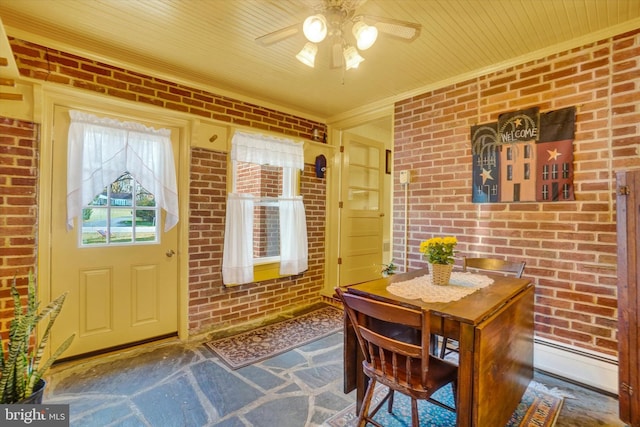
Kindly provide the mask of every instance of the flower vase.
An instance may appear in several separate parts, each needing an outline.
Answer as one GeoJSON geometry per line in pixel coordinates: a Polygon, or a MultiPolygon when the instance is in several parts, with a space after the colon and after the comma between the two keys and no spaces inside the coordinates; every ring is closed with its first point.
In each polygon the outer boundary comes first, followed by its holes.
{"type": "Polygon", "coordinates": [[[449,284],[453,266],[452,264],[429,264],[430,275],[431,279],[433,285],[444,286],[449,284]]]}

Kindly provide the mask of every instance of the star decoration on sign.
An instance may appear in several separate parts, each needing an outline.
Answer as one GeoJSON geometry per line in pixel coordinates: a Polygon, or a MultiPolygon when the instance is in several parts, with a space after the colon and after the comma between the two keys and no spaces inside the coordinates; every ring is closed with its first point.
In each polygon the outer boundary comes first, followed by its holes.
{"type": "Polygon", "coordinates": [[[483,185],[487,183],[485,182],[488,180],[493,180],[493,178],[491,175],[491,171],[483,168],[481,175],[483,179],[483,185]]]}
{"type": "Polygon", "coordinates": [[[520,127],[522,124],[522,119],[520,118],[518,118],[514,120],[514,123],[516,127],[520,127]]]}
{"type": "Polygon", "coordinates": [[[547,150],[549,156],[548,160],[557,160],[558,157],[562,155],[563,154],[558,152],[557,148],[554,148],[554,150],[547,150]]]}

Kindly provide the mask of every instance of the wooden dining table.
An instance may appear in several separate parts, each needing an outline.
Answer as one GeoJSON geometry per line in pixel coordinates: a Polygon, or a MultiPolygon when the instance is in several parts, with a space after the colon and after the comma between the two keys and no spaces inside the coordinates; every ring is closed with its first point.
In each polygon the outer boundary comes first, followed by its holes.
{"type": "MultiPolygon", "coordinates": [[[[428,309],[431,314],[431,333],[459,341],[458,384],[456,404],[457,426],[492,427],[504,426],[516,408],[533,376],[533,328],[534,285],[528,279],[508,277],[497,274],[483,274],[493,279],[493,283],[455,301],[445,302],[425,302],[421,299],[407,299],[390,293],[387,288],[392,283],[407,281],[428,274],[426,268],[350,286],[345,291],[366,297],[415,309],[428,309]]],[[[362,356],[351,324],[345,315],[344,354],[344,392],[348,393],[357,388],[357,410],[359,411],[368,381],[362,370],[362,356]]]]}

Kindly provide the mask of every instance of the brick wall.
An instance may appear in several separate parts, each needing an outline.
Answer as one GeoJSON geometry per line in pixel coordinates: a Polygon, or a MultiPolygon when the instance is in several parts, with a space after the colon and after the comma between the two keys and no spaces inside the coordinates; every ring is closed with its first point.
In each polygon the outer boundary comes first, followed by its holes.
{"type": "Polygon", "coordinates": [[[192,163],[190,191],[189,264],[189,330],[194,334],[212,329],[219,329],[271,315],[296,307],[313,304],[320,301],[320,291],[324,283],[324,244],[326,185],[324,180],[316,179],[314,166],[307,164],[301,178],[301,194],[304,199],[307,221],[309,245],[309,269],[304,274],[252,284],[241,285],[227,288],[223,286],[221,273],[226,193],[226,154],[197,148],[192,150],[192,163]]]}
{"type": "Polygon", "coordinates": [[[38,126],[32,123],[0,117],[0,331],[5,339],[13,309],[13,302],[10,296],[10,288],[15,276],[21,294],[25,295],[29,271],[36,271],[36,249],[38,161],[38,126]]]}
{"type": "MultiPolygon", "coordinates": [[[[639,30],[430,92],[396,103],[394,131],[394,171],[413,170],[413,180],[409,186],[409,268],[424,266],[418,251],[419,242],[434,235],[454,235],[459,238],[458,255],[493,256],[526,261],[525,275],[536,283],[535,329],[537,335],[606,354],[617,355],[615,180],[615,170],[640,167],[640,32],[639,30]],[[470,126],[497,121],[498,114],[538,106],[541,112],[572,106],[577,106],[576,135],[574,144],[575,202],[472,204],[471,199],[472,176],[470,126]]],[[[404,259],[400,250],[404,244],[404,189],[394,184],[394,259],[404,259]]]]}
{"type": "Polygon", "coordinates": [[[209,92],[204,90],[179,84],[162,79],[128,70],[10,37],[9,41],[21,75],[36,79],[69,86],[126,100],[153,105],[171,110],[192,114],[201,118],[212,119],[230,124],[290,135],[305,139],[311,139],[313,128],[319,128],[322,132],[326,132],[326,125],[307,119],[209,92]]]}
{"type": "MultiPolygon", "coordinates": [[[[324,282],[324,248],[325,194],[324,181],[315,179],[311,165],[305,172],[301,188],[307,210],[309,230],[309,270],[302,275],[228,289],[223,288],[221,280],[221,262],[226,190],[226,155],[193,148],[191,170],[189,234],[189,333],[196,333],[278,313],[296,307],[320,301],[320,290],[324,282]]],[[[318,122],[128,70],[13,38],[9,40],[21,75],[27,77],[140,103],[152,105],[230,124],[283,134],[309,140],[315,127],[326,133],[326,126],[318,122]]],[[[4,312],[11,304],[7,282],[15,274],[23,276],[36,267],[36,248],[35,239],[37,223],[37,125],[0,118],[2,127],[1,168],[0,182],[4,190],[1,197],[0,238],[3,244],[0,297],[0,309],[4,312]]],[[[0,332],[6,332],[7,325],[1,323],[0,332]]]]}

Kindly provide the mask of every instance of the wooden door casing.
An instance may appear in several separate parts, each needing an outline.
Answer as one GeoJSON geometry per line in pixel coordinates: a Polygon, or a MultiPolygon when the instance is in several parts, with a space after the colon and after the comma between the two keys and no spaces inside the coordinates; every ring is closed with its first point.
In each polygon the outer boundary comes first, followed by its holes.
{"type": "Polygon", "coordinates": [[[617,249],[618,305],[619,412],[621,420],[633,427],[640,427],[640,357],[638,353],[640,338],[639,326],[640,322],[638,306],[640,306],[638,288],[639,275],[638,240],[638,230],[640,226],[640,170],[617,172],[617,249]]]}

